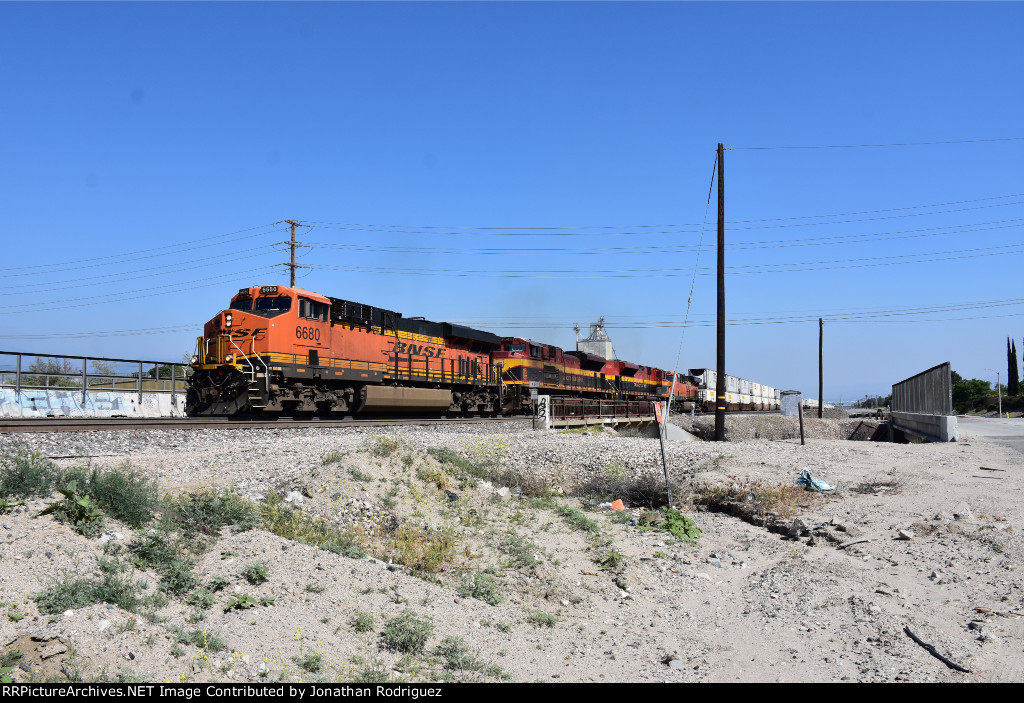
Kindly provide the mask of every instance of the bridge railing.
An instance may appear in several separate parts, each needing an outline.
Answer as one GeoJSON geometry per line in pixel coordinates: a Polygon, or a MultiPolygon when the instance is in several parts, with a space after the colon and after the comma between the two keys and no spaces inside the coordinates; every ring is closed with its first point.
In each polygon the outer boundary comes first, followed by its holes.
{"type": "Polygon", "coordinates": [[[7,417],[73,417],[135,415],[182,415],[189,370],[188,363],[7,351],[0,351],[0,415],[7,417]]]}

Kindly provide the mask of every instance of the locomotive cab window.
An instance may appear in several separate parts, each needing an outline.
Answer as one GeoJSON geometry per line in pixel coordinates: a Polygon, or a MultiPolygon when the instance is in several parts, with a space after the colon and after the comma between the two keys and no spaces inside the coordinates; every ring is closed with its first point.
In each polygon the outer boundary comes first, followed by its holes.
{"type": "Polygon", "coordinates": [[[272,296],[255,299],[253,307],[253,312],[258,315],[269,318],[282,314],[290,310],[291,304],[291,298],[287,296],[272,296]]]}
{"type": "Polygon", "coordinates": [[[246,297],[232,301],[230,305],[230,309],[244,311],[252,311],[252,298],[246,297]]]}
{"type": "Polygon", "coordinates": [[[526,348],[526,344],[506,344],[505,347],[505,351],[512,353],[521,353],[525,352],[526,348]]]}
{"type": "Polygon", "coordinates": [[[300,298],[299,301],[298,314],[300,318],[314,320],[322,321],[326,320],[329,307],[325,304],[306,299],[300,298]]]}

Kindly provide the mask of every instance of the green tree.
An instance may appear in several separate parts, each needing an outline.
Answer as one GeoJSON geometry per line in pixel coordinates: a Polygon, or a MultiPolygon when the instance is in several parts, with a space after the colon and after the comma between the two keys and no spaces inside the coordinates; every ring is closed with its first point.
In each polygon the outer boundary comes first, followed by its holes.
{"type": "Polygon", "coordinates": [[[1015,345],[1015,341],[1011,341],[1008,337],[1007,343],[1008,365],[1007,383],[1008,385],[1008,394],[1012,396],[1016,396],[1020,394],[1019,371],[1018,360],[1015,345]]]}
{"type": "Polygon", "coordinates": [[[37,375],[22,375],[21,380],[22,387],[81,387],[81,369],[75,367],[70,359],[50,359],[38,357],[29,366],[28,373],[37,375]]]}
{"type": "Polygon", "coordinates": [[[955,404],[965,404],[992,394],[993,390],[990,382],[978,379],[965,379],[956,372],[952,370],[951,374],[952,384],[952,399],[955,404]]]}

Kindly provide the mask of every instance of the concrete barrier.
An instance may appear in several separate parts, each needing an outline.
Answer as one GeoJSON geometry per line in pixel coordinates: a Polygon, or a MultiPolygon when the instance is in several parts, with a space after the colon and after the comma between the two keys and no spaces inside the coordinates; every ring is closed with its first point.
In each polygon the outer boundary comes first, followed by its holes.
{"type": "Polygon", "coordinates": [[[30,418],[65,417],[72,418],[95,417],[135,417],[139,418],[184,417],[185,393],[177,393],[173,400],[169,393],[143,393],[140,403],[138,392],[102,391],[88,391],[83,401],[81,389],[57,390],[22,390],[19,394],[12,389],[0,389],[0,416],[10,418],[30,418]]]}
{"type": "Polygon", "coordinates": [[[945,442],[957,441],[958,437],[956,417],[951,415],[936,415],[893,411],[890,416],[894,428],[912,436],[922,439],[945,442]]]}

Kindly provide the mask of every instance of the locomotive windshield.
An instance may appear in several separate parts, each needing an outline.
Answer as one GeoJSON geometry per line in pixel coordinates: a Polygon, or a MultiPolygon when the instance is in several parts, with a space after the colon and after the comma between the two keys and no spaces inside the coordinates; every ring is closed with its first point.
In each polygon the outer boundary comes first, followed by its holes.
{"type": "Polygon", "coordinates": [[[505,351],[513,353],[518,352],[525,352],[526,348],[526,344],[504,344],[505,351]]]}
{"type": "Polygon", "coordinates": [[[232,301],[230,305],[230,309],[245,311],[250,311],[252,308],[252,299],[247,297],[245,298],[241,298],[237,300],[232,301]]]}
{"type": "Polygon", "coordinates": [[[291,307],[291,298],[288,296],[270,296],[255,299],[252,310],[254,314],[268,318],[276,316],[289,311],[291,307]]]}

